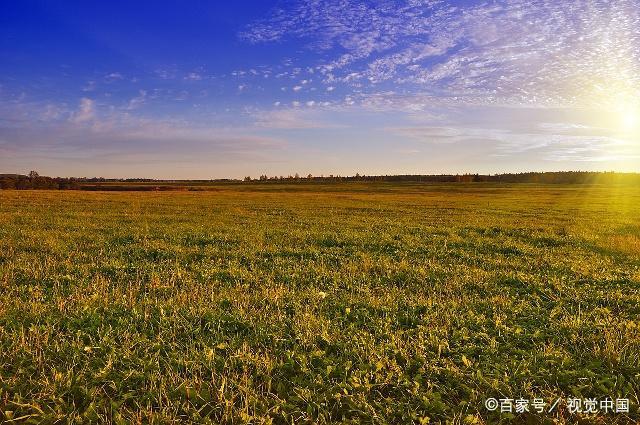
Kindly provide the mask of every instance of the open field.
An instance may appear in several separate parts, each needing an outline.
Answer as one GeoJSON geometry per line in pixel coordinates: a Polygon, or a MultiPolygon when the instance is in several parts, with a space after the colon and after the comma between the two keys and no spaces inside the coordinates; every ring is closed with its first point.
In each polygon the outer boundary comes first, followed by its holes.
{"type": "Polygon", "coordinates": [[[551,415],[514,415],[517,421],[574,423],[580,416],[588,423],[630,423],[638,419],[640,368],[640,189],[622,186],[361,184],[335,185],[226,185],[203,192],[136,192],[0,191],[0,421],[51,423],[67,418],[72,422],[160,423],[182,421],[221,423],[439,423],[492,423],[512,416],[489,413],[484,407],[486,397],[543,398],[550,403],[558,397],[630,398],[629,415],[570,416],[564,403],[551,415]]]}

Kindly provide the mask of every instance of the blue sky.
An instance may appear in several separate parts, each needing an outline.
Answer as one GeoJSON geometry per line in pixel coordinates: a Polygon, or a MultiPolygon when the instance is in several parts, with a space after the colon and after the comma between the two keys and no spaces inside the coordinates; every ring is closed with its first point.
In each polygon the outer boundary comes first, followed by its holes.
{"type": "Polygon", "coordinates": [[[640,171],[640,6],[636,0],[525,1],[353,0],[91,2],[23,1],[0,5],[0,172],[27,172],[33,168],[45,175],[177,178],[208,178],[300,174],[488,173],[537,170],[603,170],[640,171]]]}

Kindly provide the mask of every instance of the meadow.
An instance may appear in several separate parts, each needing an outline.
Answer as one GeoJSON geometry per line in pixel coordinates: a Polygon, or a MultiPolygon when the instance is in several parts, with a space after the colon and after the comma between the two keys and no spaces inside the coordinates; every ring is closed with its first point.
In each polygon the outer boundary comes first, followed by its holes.
{"type": "Polygon", "coordinates": [[[0,191],[0,422],[13,423],[407,423],[635,423],[638,419],[640,376],[640,192],[636,187],[598,185],[349,183],[341,184],[233,184],[208,187],[200,192],[0,191]],[[485,409],[486,398],[543,398],[548,402],[567,397],[630,398],[629,414],[571,414],[562,402],[553,413],[502,414],[485,409]]]}

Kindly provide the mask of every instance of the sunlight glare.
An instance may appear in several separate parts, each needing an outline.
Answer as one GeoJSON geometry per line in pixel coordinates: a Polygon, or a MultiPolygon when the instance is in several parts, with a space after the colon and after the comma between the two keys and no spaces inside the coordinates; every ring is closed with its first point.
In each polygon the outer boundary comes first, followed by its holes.
{"type": "Polygon", "coordinates": [[[622,130],[626,132],[634,132],[637,130],[640,123],[640,108],[632,106],[625,106],[620,109],[620,122],[622,130]]]}

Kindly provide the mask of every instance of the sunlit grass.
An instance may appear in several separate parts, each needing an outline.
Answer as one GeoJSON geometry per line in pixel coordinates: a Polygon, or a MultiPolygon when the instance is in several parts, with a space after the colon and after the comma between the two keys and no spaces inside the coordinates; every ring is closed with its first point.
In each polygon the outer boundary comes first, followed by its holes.
{"type": "MultiPolygon", "coordinates": [[[[482,407],[485,397],[628,397],[637,412],[640,369],[640,251],[640,193],[634,188],[596,186],[345,184],[341,185],[225,186],[218,192],[170,193],[0,192],[0,416],[2,420],[21,418],[41,422],[193,422],[234,423],[349,422],[353,423],[496,422],[482,407]]],[[[562,407],[558,421],[573,422],[562,407]]],[[[597,423],[607,419],[584,417],[585,421],[597,423]]]]}

